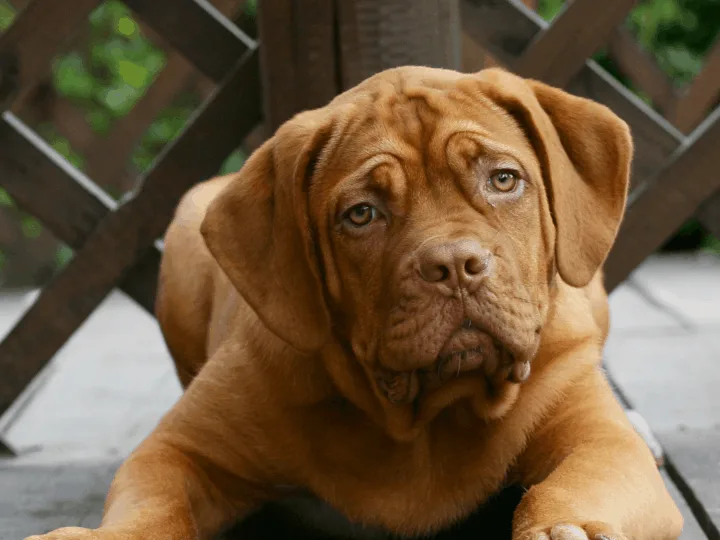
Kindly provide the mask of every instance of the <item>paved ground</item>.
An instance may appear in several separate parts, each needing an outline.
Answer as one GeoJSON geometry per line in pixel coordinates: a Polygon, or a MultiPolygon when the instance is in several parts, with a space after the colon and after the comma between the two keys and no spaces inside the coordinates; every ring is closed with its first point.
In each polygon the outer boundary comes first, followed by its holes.
{"type": "MultiPolygon", "coordinates": [[[[0,435],[16,449],[21,457],[0,459],[0,540],[21,540],[25,535],[73,524],[92,526],[98,522],[105,492],[117,463],[145,436],[181,393],[155,321],[118,292],[110,297],[60,353],[15,407],[0,419],[0,435]]],[[[687,258],[650,259],[612,297],[613,329],[606,353],[610,372],[671,454],[670,473],[681,472],[688,482],[680,487],[704,503],[709,521],[720,523],[720,327],[720,259],[707,256],[687,258]]],[[[29,303],[26,294],[0,296],[0,333],[7,331],[29,303]]],[[[688,524],[683,538],[698,540],[703,533],[685,505],[688,524]]]]}

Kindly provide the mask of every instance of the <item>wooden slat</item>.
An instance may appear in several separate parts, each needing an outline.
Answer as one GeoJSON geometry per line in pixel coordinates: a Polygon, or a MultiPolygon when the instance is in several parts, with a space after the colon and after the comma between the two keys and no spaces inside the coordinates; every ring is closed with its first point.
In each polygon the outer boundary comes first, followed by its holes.
{"type": "MultiPolygon", "coordinates": [[[[325,106],[339,91],[339,78],[336,72],[335,39],[335,2],[331,0],[294,0],[293,18],[294,24],[294,46],[297,77],[290,88],[282,87],[270,90],[280,93],[285,93],[294,89],[298,96],[296,104],[300,111],[325,106]]],[[[263,43],[264,48],[272,44],[263,43]]]]}
{"type": "Polygon", "coordinates": [[[66,138],[73,149],[81,154],[88,150],[96,139],[97,134],[87,122],[85,112],[64,97],[58,94],[48,81],[48,85],[42,84],[34,89],[33,93],[23,102],[16,102],[12,109],[17,110],[16,115],[24,122],[32,127],[35,127],[46,122],[52,124],[58,134],[66,138]],[[23,104],[22,108],[17,106],[23,104]]]}
{"type": "Polygon", "coordinates": [[[130,111],[123,117],[116,121],[110,133],[106,136],[96,135],[93,146],[86,150],[86,173],[104,186],[115,186],[123,176],[133,152],[141,138],[161,111],[170,105],[179,92],[188,85],[189,79],[194,72],[194,66],[179,54],[170,54],[165,66],[153,83],[130,111]]]}
{"type": "Polygon", "coordinates": [[[718,39],[707,57],[702,70],[678,99],[675,109],[670,119],[682,132],[689,132],[701,122],[711,108],[720,97],[720,39],[718,39]]]}
{"type": "Polygon", "coordinates": [[[698,210],[701,205],[715,190],[720,189],[720,177],[717,173],[717,160],[720,155],[720,108],[700,126],[657,177],[631,195],[627,211],[616,242],[605,267],[607,288],[611,291],[620,283],[649,255],[662,245],[664,241],[698,210]]]}
{"type": "MultiPolygon", "coordinates": [[[[89,235],[108,213],[115,209],[115,202],[83,174],[75,169],[30,129],[10,113],[4,113],[0,125],[0,183],[8,192],[19,206],[36,217],[53,232],[54,236],[74,249],[80,249],[89,235]]],[[[143,267],[133,275],[128,275],[120,287],[151,314],[154,306],[154,290],[149,290],[145,282],[146,276],[154,284],[156,271],[152,269],[160,258],[160,252],[152,247],[143,260],[143,267]]]]}
{"type": "MultiPolygon", "coordinates": [[[[84,153],[86,160],[85,170],[88,175],[102,185],[108,187],[126,189],[128,180],[127,169],[131,156],[142,136],[148,129],[159,113],[172,103],[179,93],[188,87],[198,75],[195,66],[182,55],[174,51],[169,51],[164,68],[131,110],[114,124],[111,132],[106,136],[95,136],[93,146],[84,153]]],[[[244,6],[245,1],[235,0],[215,0],[212,5],[224,16],[233,16],[244,6]]],[[[144,23],[141,30],[152,40],[166,41],[144,23]]]]}
{"type": "Polygon", "coordinates": [[[268,130],[272,133],[285,121],[298,111],[297,94],[293,91],[297,74],[293,51],[293,0],[264,0],[258,3],[257,11],[259,39],[262,44],[260,51],[262,74],[264,113],[268,130]]]}
{"type": "Polygon", "coordinates": [[[551,26],[532,43],[512,66],[514,71],[526,77],[541,79],[551,85],[563,87],[583,68],[587,59],[606,43],[612,30],[626,17],[636,0],[574,0],[556,17],[551,26]]]}
{"type": "Polygon", "coordinates": [[[336,72],[335,39],[335,3],[331,0],[297,0],[265,0],[258,5],[258,24],[262,46],[260,50],[262,66],[265,114],[267,125],[271,132],[295,114],[303,110],[325,106],[339,91],[339,78],[336,72]]]}
{"type": "Polygon", "coordinates": [[[385,69],[402,65],[421,65],[460,69],[460,59],[457,23],[460,17],[453,12],[456,8],[453,4],[456,0],[356,0],[352,2],[339,2],[338,16],[343,88],[351,87],[373,74],[385,69]]]}
{"type": "Polygon", "coordinates": [[[624,27],[618,27],[613,32],[607,45],[608,54],[626,77],[630,80],[635,88],[645,93],[662,114],[667,115],[675,104],[677,97],[673,82],[660,68],[652,55],[643,49],[629,30],[624,27]]]}
{"type": "Polygon", "coordinates": [[[260,119],[259,61],[254,50],[240,60],[226,81],[201,110],[186,130],[162,156],[146,178],[139,192],[102,221],[86,239],[83,246],[61,274],[45,287],[36,301],[0,345],[0,414],[4,411],[95,308],[149,250],[165,229],[181,196],[195,183],[215,174],[228,154],[237,147],[260,119]]]}
{"type": "MultiPolygon", "coordinates": [[[[684,136],[658,114],[654,112],[592,61],[587,62],[565,88],[572,93],[595,100],[608,106],[631,126],[635,141],[635,160],[633,166],[633,182],[635,186],[641,185],[644,180],[658,173],[662,165],[683,140],[684,136]]],[[[511,66],[514,62],[548,24],[518,0],[464,0],[461,4],[461,19],[464,31],[504,65],[511,66]]]]}
{"type": "Polygon", "coordinates": [[[14,65],[18,71],[15,89],[5,87],[6,73],[2,73],[2,91],[11,90],[9,94],[0,95],[0,110],[7,110],[16,99],[22,99],[27,91],[33,88],[50,70],[52,59],[60,52],[62,47],[83,25],[87,25],[87,19],[92,10],[99,4],[101,0],[74,0],[69,10],[67,0],[35,0],[19,14],[7,31],[0,36],[0,59],[8,66],[14,65]]]}
{"type": "Polygon", "coordinates": [[[255,46],[255,42],[235,26],[211,4],[205,0],[125,0],[125,4],[167,41],[174,48],[183,55],[203,73],[215,81],[223,80],[226,74],[247,51],[255,46]]]}
{"type": "MultiPolygon", "coordinates": [[[[464,31],[462,31],[461,46],[461,71],[473,73],[485,68],[500,66],[499,62],[488,53],[481,48],[477,42],[464,31]]],[[[538,4],[538,0],[522,0],[522,3],[531,10],[537,10],[538,4]]]]}

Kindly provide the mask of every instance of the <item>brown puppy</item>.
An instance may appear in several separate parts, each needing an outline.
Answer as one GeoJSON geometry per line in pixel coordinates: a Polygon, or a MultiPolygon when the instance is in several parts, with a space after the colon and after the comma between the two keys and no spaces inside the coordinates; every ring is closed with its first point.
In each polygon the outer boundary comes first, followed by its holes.
{"type": "Polygon", "coordinates": [[[306,489],[354,521],[405,535],[429,533],[464,517],[505,485],[516,482],[528,488],[514,516],[515,540],[675,539],[683,522],[664,486],[651,454],[616,402],[599,367],[607,326],[607,302],[599,270],[615,237],[625,204],[632,149],[628,127],[605,107],[494,68],[470,76],[443,70],[408,67],[383,72],[333,100],[327,107],[295,116],[255,153],[238,174],[201,184],[185,197],[167,234],[158,306],[159,321],[187,392],[119,470],[111,488],[101,529],[62,529],[34,539],[159,540],[207,539],[267,501],[282,497],[291,488],[306,489]]]}

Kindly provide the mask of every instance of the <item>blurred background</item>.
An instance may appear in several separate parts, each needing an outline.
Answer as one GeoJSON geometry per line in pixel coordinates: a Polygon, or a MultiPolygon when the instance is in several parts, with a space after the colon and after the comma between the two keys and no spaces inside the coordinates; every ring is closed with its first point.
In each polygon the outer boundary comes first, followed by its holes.
{"type": "MultiPolygon", "coordinates": [[[[160,37],[133,17],[131,10],[120,1],[107,0],[95,9],[84,27],[74,37],[70,47],[55,59],[51,73],[13,108],[21,119],[40,134],[53,148],[117,199],[131,189],[137,176],[146,171],[165,146],[176,137],[200,103],[215,87],[178,53],[171,52],[160,37]]],[[[720,0],[646,0],[638,3],[626,21],[627,28],[678,89],[688,84],[699,74],[718,35],[720,16],[720,0]]],[[[17,208],[8,194],[0,188],[0,288],[13,289],[42,286],[72,257],[72,250],[60,242],[36,219],[17,208]]],[[[720,254],[720,243],[694,219],[687,222],[663,247],[663,251],[701,250],[720,254]]],[[[600,51],[594,57],[604,68],[643,100],[661,112],[664,103],[654,103],[650,96],[634,87],[632,80],[606,51],[600,51]]],[[[231,2],[215,3],[242,28],[253,34],[256,3],[251,0],[237,12],[231,2]]],[[[28,0],[0,0],[0,31],[7,29],[28,0]]],[[[563,0],[537,0],[537,13],[550,22],[563,7],[563,0]]],[[[239,150],[228,157],[221,171],[238,170],[246,154],[239,150]]]]}

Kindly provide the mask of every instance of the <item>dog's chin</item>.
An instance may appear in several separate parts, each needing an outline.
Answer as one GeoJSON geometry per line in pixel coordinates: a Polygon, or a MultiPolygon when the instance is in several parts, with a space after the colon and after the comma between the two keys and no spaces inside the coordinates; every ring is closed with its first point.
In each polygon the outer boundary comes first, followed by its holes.
{"type": "Polygon", "coordinates": [[[381,392],[393,403],[410,403],[424,394],[465,376],[484,375],[491,382],[497,379],[498,373],[507,371],[513,366],[514,356],[506,345],[488,332],[466,321],[461,327],[452,332],[437,353],[413,369],[398,370],[388,367],[379,367],[376,371],[376,383],[381,392]]]}

